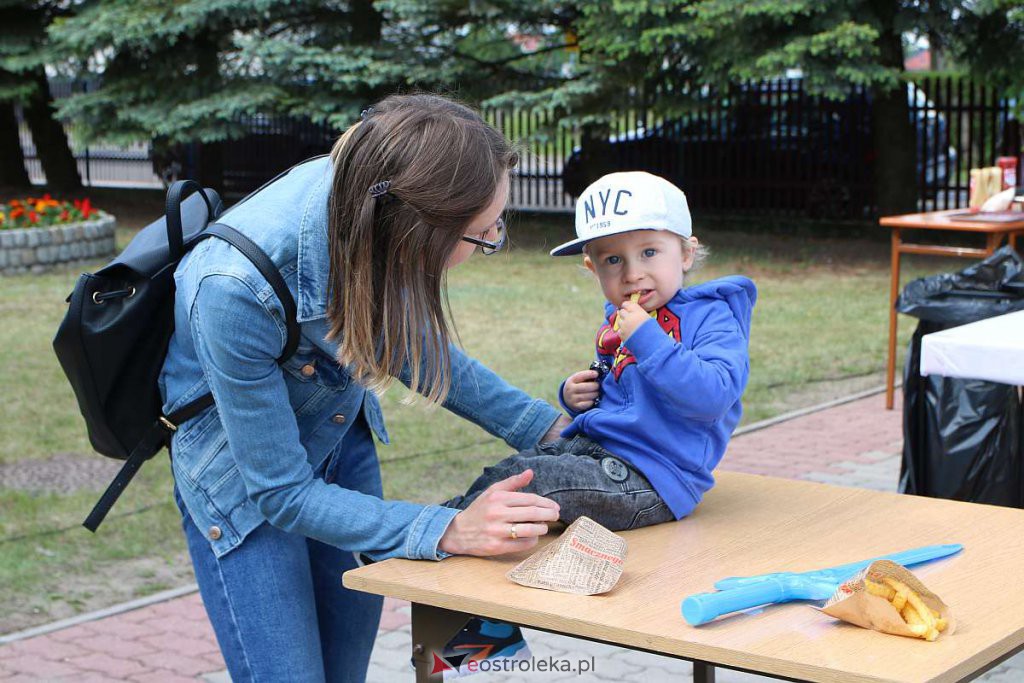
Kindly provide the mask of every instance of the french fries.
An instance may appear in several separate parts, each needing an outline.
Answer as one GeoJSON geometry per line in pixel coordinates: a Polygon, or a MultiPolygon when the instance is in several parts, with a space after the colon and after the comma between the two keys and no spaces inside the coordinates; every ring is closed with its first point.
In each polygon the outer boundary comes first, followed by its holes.
{"type": "Polygon", "coordinates": [[[865,580],[865,586],[868,592],[874,595],[881,597],[890,602],[893,602],[895,595],[895,590],[888,586],[869,580],[865,580]]]}
{"type": "Polygon", "coordinates": [[[936,640],[939,634],[946,629],[947,623],[938,612],[929,608],[915,591],[903,582],[891,577],[883,577],[881,583],[868,578],[864,579],[865,589],[871,594],[887,600],[901,616],[910,631],[917,637],[932,641],[936,640]]]}
{"type": "Polygon", "coordinates": [[[894,590],[895,595],[891,601],[894,607],[897,611],[901,611],[904,607],[907,601],[907,593],[910,589],[903,583],[891,578],[887,577],[883,580],[888,586],[894,590]]]}

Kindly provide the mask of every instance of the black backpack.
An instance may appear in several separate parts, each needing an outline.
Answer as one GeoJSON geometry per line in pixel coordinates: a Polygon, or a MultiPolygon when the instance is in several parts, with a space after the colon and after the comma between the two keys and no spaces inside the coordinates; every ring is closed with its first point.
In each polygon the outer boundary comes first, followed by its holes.
{"type": "Polygon", "coordinates": [[[84,526],[94,532],[142,464],[168,443],[177,426],[213,404],[213,397],[208,392],[169,415],[162,414],[158,380],[174,325],[174,272],[183,255],[201,240],[214,236],[229,242],[252,262],[273,287],[287,314],[288,341],[278,363],[286,361],[295,351],[299,335],[295,303],[275,265],[255,243],[230,226],[214,222],[224,208],[216,192],[185,179],[169,187],[165,216],[142,229],[119,256],[96,272],[82,274],[68,298],[69,307],[53,341],[55,353],[74,390],[94,450],[106,456],[126,461],[84,522],[84,526]]]}

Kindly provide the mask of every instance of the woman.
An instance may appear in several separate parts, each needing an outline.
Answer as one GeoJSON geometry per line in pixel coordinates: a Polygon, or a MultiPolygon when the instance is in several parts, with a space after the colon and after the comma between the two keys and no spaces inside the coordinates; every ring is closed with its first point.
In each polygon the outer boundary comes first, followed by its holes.
{"type": "Polygon", "coordinates": [[[517,390],[452,345],[445,317],[445,273],[480,247],[495,252],[504,240],[503,210],[517,157],[505,139],[470,109],[437,96],[413,95],[388,97],[343,134],[329,157],[304,163],[224,215],[221,220],[254,240],[278,267],[296,301],[302,336],[296,353],[280,366],[276,361],[287,339],[283,307],[268,284],[245,257],[222,240],[204,240],[176,268],[175,329],[161,379],[165,410],[170,412],[210,388],[217,404],[178,427],[171,445],[177,499],[201,594],[233,680],[363,680],[379,620],[381,598],[343,589],[340,576],[356,564],[353,552],[378,560],[393,557],[439,560],[451,554],[494,555],[530,548],[559,515],[555,502],[516,490],[531,481],[530,470],[500,482],[466,510],[384,500],[372,436],[388,441],[375,392],[396,378],[519,449],[556,437],[566,421],[554,408],[517,390]]]}

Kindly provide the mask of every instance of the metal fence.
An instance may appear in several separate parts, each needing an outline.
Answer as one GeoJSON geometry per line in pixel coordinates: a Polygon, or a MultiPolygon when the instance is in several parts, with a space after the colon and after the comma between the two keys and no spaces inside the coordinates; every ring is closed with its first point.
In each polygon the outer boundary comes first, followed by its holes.
{"type": "Polygon", "coordinates": [[[1022,161],[1022,142],[1020,124],[1015,111],[1017,102],[999,96],[996,91],[963,78],[926,76],[914,80],[909,87],[912,118],[930,122],[917,127],[917,156],[927,158],[929,166],[918,165],[918,182],[922,204],[929,203],[936,208],[951,208],[966,206],[969,192],[969,170],[976,167],[993,166],[998,156],[1017,156],[1019,169],[1022,161]],[[927,170],[945,168],[945,181],[938,172],[933,179],[927,170]]]}
{"type": "MultiPolygon", "coordinates": [[[[100,144],[88,145],[82,143],[74,123],[65,125],[70,147],[78,163],[78,169],[84,184],[91,187],[117,187],[158,188],[163,186],[161,179],[154,172],[149,143],[143,143],[121,146],[100,144]]],[[[45,175],[37,155],[34,142],[27,126],[24,122],[20,108],[15,108],[19,124],[19,134],[28,173],[31,181],[36,184],[45,184],[45,175]]],[[[51,80],[50,87],[53,97],[58,99],[70,96],[74,92],[86,92],[95,88],[99,84],[95,79],[77,81],[51,80]]]]}
{"type": "MultiPolygon", "coordinates": [[[[78,170],[84,184],[90,187],[163,188],[161,178],[154,172],[149,144],[137,143],[130,146],[84,145],[77,143],[73,138],[68,141],[77,160],[78,170]]],[[[27,127],[22,124],[19,129],[27,170],[32,183],[41,185],[45,183],[45,176],[27,127]]]]}
{"type": "MultiPolygon", "coordinates": [[[[557,144],[553,155],[556,174],[570,194],[578,193],[589,181],[609,170],[645,169],[670,178],[685,190],[695,210],[839,218],[871,218],[876,214],[874,181],[880,152],[873,136],[871,95],[866,88],[854,88],[841,100],[808,94],[801,78],[746,82],[720,90],[706,88],[688,113],[670,118],[654,116],[655,105],[639,106],[620,112],[611,112],[609,129],[580,147],[578,131],[572,131],[573,152],[565,157],[557,144]]],[[[1020,156],[1021,138],[1013,101],[998,97],[993,90],[954,76],[924,76],[905,84],[910,127],[913,137],[916,190],[921,211],[967,205],[970,167],[993,165],[998,156],[1020,156]]]]}
{"type": "Polygon", "coordinates": [[[690,113],[627,134],[625,139],[615,139],[611,153],[616,166],[645,167],[674,181],[687,191],[688,198],[696,210],[784,214],[804,214],[817,217],[858,217],[873,211],[870,147],[870,108],[865,91],[857,88],[839,102],[807,94],[800,79],[747,82],[721,90],[707,89],[690,113]]]}
{"type": "MultiPolygon", "coordinates": [[[[870,218],[875,214],[874,181],[878,150],[872,138],[871,97],[865,89],[854,89],[843,99],[831,100],[806,93],[801,78],[748,82],[720,90],[706,88],[686,114],[668,118],[651,113],[659,109],[651,103],[608,113],[608,126],[589,130],[585,144],[581,129],[549,114],[508,108],[483,110],[484,118],[520,146],[520,163],[512,185],[511,204],[519,209],[571,212],[574,196],[593,178],[612,170],[648,170],[670,178],[686,191],[695,212],[729,212],[845,218],[870,218]]],[[[970,167],[992,165],[997,156],[1021,153],[1020,129],[1013,113],[1014,103],[963,78],[924,76],[906,84],[911,126],[915,138],[918,203],[922,210],[966,205],[970,167]]],[[[307,120],[272,116],[254,116],[239,120],[248,135],[222,144],[224,190],[228,196],[241,196],[301,158],[328,151],[339,132],[307,120]]],[[[85,184],[95,186],[159,187],[171,177],[197,177],[205,156],[202,145],[183,146],[154,163],[149,146],[80,145],[72,123],[66,127],[85,184]]],[[[23,129],[22,142],[33,182],[44,180],[30,135],[23,129]]],[[[90,86],[64,84],[54,84],[56,98],[90,86]]]]}
{"type": "Polygon", "coordinates": [[[510,201],[515,208],[542,211],[572,212],[575,199],[564,190],[562,173],[566,162],[580,143],[580,132],[577,126],[567,126],[550,112],[533,112],[511,108],[501,109],[490,108],[482,111],[484,119],[517,144],[520,158],[510,189],[510,201]]]}

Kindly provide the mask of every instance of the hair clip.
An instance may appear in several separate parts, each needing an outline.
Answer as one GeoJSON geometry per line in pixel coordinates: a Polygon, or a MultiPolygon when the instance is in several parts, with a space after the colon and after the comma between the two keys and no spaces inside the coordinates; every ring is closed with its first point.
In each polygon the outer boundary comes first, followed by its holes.
{"type": "Polygon", "coordinates": [[[384,180],[371,185],[368,190],[369,196],[376,199],[389,193],[391,184],[391,180],[384,180]]]}
{"type": "Polygon", "coordinates": [[[371,106],[361,111],[360,118],[363,121],[374,113],[375,109],[371,106]]]}

